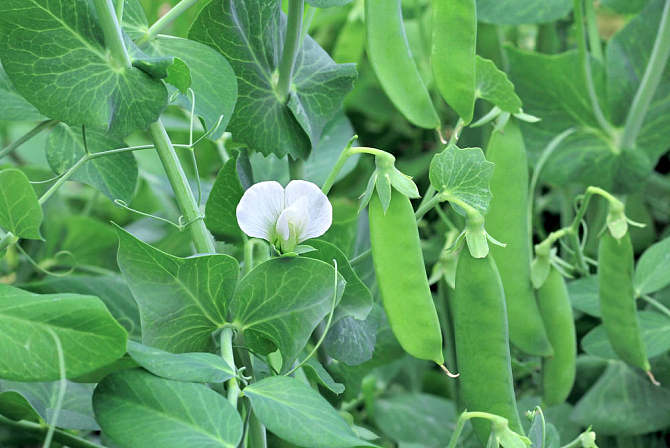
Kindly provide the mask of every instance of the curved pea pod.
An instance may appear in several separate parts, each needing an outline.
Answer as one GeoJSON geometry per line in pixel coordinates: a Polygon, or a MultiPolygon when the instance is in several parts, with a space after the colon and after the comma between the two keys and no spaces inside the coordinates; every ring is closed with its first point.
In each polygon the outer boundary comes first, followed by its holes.
{"type": "Polygon", "coordinates": [[[496,239],[506,244],[505,248],[492,245],[491,252],[498,265],[504,288],[507,305],[510,339],[512,344],[528,354],[542,356],[550,356],[552,351],[537,304],[530,280],[530,242],[528,228],[527,204],[528,198],[528,170],[526,152],[521,132],[514,120],[510,120],[502,132],[493,131],[489,141],[486,154],[487,159],[496,165],[490,183],[490,188],[493,195],[486,218],[486,230],[496,239]]]}
{"type": "Polygon", "coordinates": [[[474,111],[476,78],[475,73],[476,61],[475,57],[477,28],[476,9],[475,0],[460,0],[456,1],[442,0],[433,0],[432,4],[433,12],[433,33],[431,53],[431,61],[435,83],[443,98],[456,112],[466,124],[472,120],[474,111]]]}
{"type": "Polygon", "coordinates": [[[402,19],[401,0],[365,0],[365,13],[368,56],[375,72],[383,88],[393,103],[406,118],[415,125],[425,128],[434,129],[440,127],[440,121],[411,53],[407,39],[402,19]]]}
{"type": "MultiPolygon", "coordinates": [[[[453,318],[458,370],[460,374],[460,397],[467,411],[480,411],[492,413],[508,419],[511,429],[523,435],[514,392],[504,292],[496,264],[490,254],[484,258],[474,258],[465,247],[459,255],[453,299],[453,318]]],[[[485,444],[489,437],[490,426],[488,422],[473,420],[472,424],[480,440],[485,444]]]]}
{"type": "Polygon", "coordinates": [[[442,348],[442,334],[437,314],[429,286],[420,245],[420,241],[413,208],[408,198],[394,189],[389,206],[385,214],[381,203],[377,195],[372,196],[369,206],[369,219],[371,247],[377,282],[392,331],[405,351],[416,358],[434,361],[440,365],[444,363],[442,348]]]}
{"type": "Polygon", "coordinates": [[[633,273],[634,265],[633,250],[629,233],[617,240],[607,230],[600,240],[598,252],[598,270],[599,298],[603,324],[610,342],[615,352],[622,360],[649,373],[650,366],[640,331],[635,302],[633,282],[633,273]]]}
{"type": "Polygon", "coordinates": [[[547,405],[553,405],[563,403],[567,398],[574,384],[576,373],[576,358],[577,350],[574,317],[565,282],[561,274],[555,267],[551,266],[548,276],[537,292],[539,309],[543,319],[549,340],[554,348],[554,355],[543,359],[542,368],[543,402],[547,405]]]}

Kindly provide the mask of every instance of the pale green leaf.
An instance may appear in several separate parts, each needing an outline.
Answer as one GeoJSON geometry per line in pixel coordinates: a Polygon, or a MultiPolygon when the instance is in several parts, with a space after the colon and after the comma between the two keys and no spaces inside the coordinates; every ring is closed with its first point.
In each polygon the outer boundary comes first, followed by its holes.
{"type": "Polygon", "coordinates": [[[42,239],[40,228],[44,217],[35,192],[26,175],[17,169],[10,168],[0,171],[0,228],[12,233],[17,237],[31,239],[42,239]]]}
{"type": "Polygon", "coordinates": [[[215,181],[206,203],[205,216],[205,223],[208,229],[216,236],[224,239],[229,238],[238,241],[242,239],[242,232],[238,224],[236,214],[236,208],[244,192],[242,185],[237,172],[237,154],[226,162],[218,173],[215,181]]]}
{"type": "Polygon", "coordinates": [[[45,118],[37,109],[19,94],[15,89],[1,65],[0,66],[0,104],[2,104],[2,108],[0,108],[0,120],[7,121],[31,121],[44,120],[45,118]]]}
{"type": "Polygon", "coordinates": [[[635,289],[637,294],[649,294],[660,290],[670,284],[670,236],[648,247],[642,255],[637,263],[634,276],[634,281],[635,289]]]}
{"type": "Polygon", "coordinates": [[[494,62],[477,55],[476,58],[476,78],[475,93],[476,97],[484,99],[504,111],[512,113],[519,112],[522,105],[521,101],[515,92],[514,86],[509,80],[504,72],[497,68],[494,62]]]}
{"type": "Polygon", "coordinates": [[[502,25],[513,25],[551,22],[564,17],[572,10],[572,0],[509,0],[502,2],[499,0],[477,0],[477,12],[478,20],[487,23],[502,25]]]}

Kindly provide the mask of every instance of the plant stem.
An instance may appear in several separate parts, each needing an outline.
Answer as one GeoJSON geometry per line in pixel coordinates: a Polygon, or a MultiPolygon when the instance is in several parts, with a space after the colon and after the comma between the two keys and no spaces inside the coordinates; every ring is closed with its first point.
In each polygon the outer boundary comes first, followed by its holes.
{"type": "Polygon", "coordinates": [[[352,154],[350,150],[350,146],[348,146],[343,149],[338,158],[336,162],[328,176],[321,189],[326,196],[330,191],[336,180],[339,173],[345,164],[348,159],[352,154]]]}
{"type": "Polygon", "coordinates": [[[215,247],[213,238],[206,227],[197,203],[189,184],[178,157],[166,131],[160,120],[150,124],[149,130],[169,181],[175,194],[175,198],[184,217],[186,222],[191,223],[190,229],[196,250],[200,253],[215,253],[215,247]]]}
{"type": "Polygon", "coordinates": [[[112,0],[94,0],[95,7],[97,12],[100,26],[102,27],[106,46],[110,51],[112,60],[117,66],[117,68],[130,68],[132,65],[130,57],[124,43],[122,33],[112,0]]]}
{"type": "Polygon", "coordinates": [[[279,67],[279,71],[277,87],[277,93],[282,104],[287,100],[293,75],[293,69],[299,46],[304,10],[304,0],[288,0],[288,18],[282,55],[279,67]]]}
{"type": "Polygon", "coordinates": [[[628,113],[620,145],[623,148],[632,148],[635,144],[639,133],[651,102],[662,77],[667,62],[670,55],[670,0],[666,0],[653,49],[646,68],[641,82],[628,113]]]}
{"type": "Polygon", "coordinates": [[[667,307],[650,296],[646,294],[643,294],[638,297],[645,301],[658,310],[662,313],[669,317],[670,317],[670,311],[667,307]]]}
{"type": "Polygon", "coordinates": [[[589,48],[592,55],[595,59],[601,62],[603,61],[603,54],[602,49],[594,7],[594,0],[585,0],[585,13],[587,24],[589,43],[589,48]]]}
{"type": "Polygon", "coordinates": [[[456,448],[458,440],[466,422],[473,418],[481,418],[486,419],[492,422],[508,422],[505,418],[495,415],[484,412],[472,412],[464,411],[460,415],[453,433],[447,448],[456,448]]]}
{"type": "Polygon", "coordinates": [[[242,276],[245,276],[253,267],[253,252],[254,246],[252,242],[249,238],[244,235],[243,250],[244,263],[242,270],[242,276]]]}
{"type": "Polygon", "coordinates": [[[125,0],[116,0],[116,5],[115,9],[118,22],[122,24],[124,10],[125,0]]]}
{"type": "MultiPolygon", "coordinates": [[[[53,436],[53,439],[58,442],[71,448],[105,448],[104,446],[94,443],[59,429],[55,429],[53,436]]],[[[15,421],[0,415],[0,424],[8,426],[28,432],[41,436],[44,436],[48,430],[48,426],[28,421],[15,421]]]]}
{"type": "Polygon", "coordinates": [[[594,85],[588,53],[586,47],[586,37],[583,14],[583,0],[574,0],[574,18],[577,28],[577,38],[579,58],[582,71],[585,77],[585,82],[595,118],[599,125],[607,134],[611,136],[615,135],[615,130],[604,116],[599,104],[594,85]]]}
{"type": "Polygon", "coordinates": [[[41,122],[32,129],[18,139],[1,150],[0,151],[0,159],[1,159],[10,153],[18,148],[23,144],[29,140],[43,131],[50,129],[59,123],[58,120],[46,120],[41,122]]]}
{"type": "Polygon", "coordinates": [[[288,160],[290,177],[292,180],[299,179],[304,179],[304,161],[300,159],[294,159],[289,156],[288,160]]]}
{"type": "Polygon", "coordinates": [[[61,176],[39,199],[39,204],[42,205],[68,180],[70,179],[77,169],[89,160],[89,155],[84,155],[61,176]]]}
{"type": "Polygon", "coordinates": [[[145,35],[138,40],[137,44],[141,45],[151,40],[167,26],[192,6],[196,4],[199,0],[182,0],[155,22],[148,30],[145,35]]]}
{"type": "MultiPolygon", "coordinates": [[[[222,329],[220,338],[221,346],[221,356],[232,369],[236,372],[235,362],[232,345],[233,335],[233,329],[230,327],[226,327],[222,329]]],[[[234,377],[227,381],[227,398],[233,407],[237,409],[237,403],[240,392],[240,390],[237,378],[234,377]]]]}

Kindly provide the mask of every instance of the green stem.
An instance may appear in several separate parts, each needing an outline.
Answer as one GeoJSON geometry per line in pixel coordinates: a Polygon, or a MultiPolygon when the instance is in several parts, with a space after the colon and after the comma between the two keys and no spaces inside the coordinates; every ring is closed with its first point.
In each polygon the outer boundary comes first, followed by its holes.
{"type": "Polygon", "coordinates": [[[348,159],[352,154],[350,146],[346,146],[342,151],[335,164],[329,174],[321,189],[326,196],[330,191],[336,180],[339,173],[345,164],[348,159]]]}
{"type": "Polygon", "coordinates": [[[304,161],[300,159],[294,159],[289,156],[288,162],[289,160],[289,175],[292,180],[299,179],[304,179],[304,161]]]}
{"type": "Polygon", "coordinates": [[[670,55],[670,0],[666,0],[654,46],[641,82],[628,113],[621,141],[621,148],[632,148],[635,144],[639,133],[651,102],[662,77],[667,62],[670,55]]]}
{"type": "Polygon", "coordinates": [[[192,6],[196,4],[199,0],[182,0],[155,22],[148,30],[145,35],[138,40],[137,44],[141,45],[151,40],[155,37],[173,21],[181,15],[192,6]]]}
{"type": "Polygon", "coordinates": [[[186,222],[190,222],[190,229],[196,250],[200,253],[215,253],[215,247],[213,238],[206,227],[197,203],[171,141],[162,123],[158,120],[150,125],[149,129],[158,154],[173,190],[177,202],[186,222]]]}
{"type": "Polygon", "coordinates": [[[112,0],[94,0],[94,4],[97,12],[100,26],[102,27],[106,46],[110,51],[112,60],[117,66],[117,68],[130,68],[132,65],[130,57],[124,43],[122,33],[112,0]]]}
{"type": "Polygon", "coordinates": [[[577,38],[579,58],[582,71],[585,77],[585,81],[589,97],[595,118],[599,125],[607,134],[611,136],[615,135],[615,130],[604,116],[598,101],[595,90],[589,57],[586,47],[586,34],[584,25],[583,10],[583,0],[574,0],[574,18],[577,28],[577,38]]]}
{"type": "Polygon", "coordinates": [[[670,310],[666,306],[654,299],[650,296],[646,294],[643,294],[638,297],[645,301],[658,310],[662,313],[669,317],[670,317],[670,310]]]}
{"type": "MultiPolygon", "coordinates": [[[[232,369],[236,371],[232,342],[233,340],[233,329],[230,327],[226,327],[222,329],[220,338],[221,346],[221,356],[232,369]]],[[[237,402],[240,394],[240,390],[237,378],[234,377],[227,381],[227,398],[233,407],[237,409],[237,402]]]]}
{"type": "Polygon", "coordinates": [[[69,180],[79,167],[80,167],[89,160],[90,155],[84,155],[61,176],[39,199],[39,204],[42,205],[68,180],[69,180]]]}
{"type": "Polygon", "coordinates": [[[415,217],[418,222],[424,215],[443,200],[445,200],[439,195],[433,195],[431,198],[421,204],[418,209],[415,213],[415,217]]]}
{"type": "Polygon", "coordinates": [[[252,241],[245,235],[244,237],[243,250],[244,262],[242,270],[242,276],[245,276],[253,267],[253,252],[254,246],[252,241]]]}
{"type": "Polygon", "coordinates": [[[448,146],[456,145],[460,137],[461,132],[465,125],[465,122],[460,118],[459,118],[456,125],[453,130],[450,137],[448,144],[448,146]]]}
{"type": "Polygon", "coordinates": [[[32,129],[18,139],[1,150],[0,151],[0,159],[1,159],[43,131],[50,129],[59,123],[58,120],[46,120],[41,122],[32,129]]]}
{"type": "MultiPolygon", "coordinates": [[[[76,436],[60,429],[55,429],[52,439],[71,448],[105,448],[104,446],[97,444],[76,436]]],[[[48,430],[48,426],[28,421],[15,421],[0,415],[0,424],[34,434],[37,436],[44,437],[48,430]]]]}
{"type": "Polygon", "coordinates": [[[116,4],[115,9],[118,22],[121,23],[123,22],[123,18],[124,10],[125,0],[116,0],[116,4]]]}
{"type": "Polygon", "coordinates": [[[456,448],[458,440],[464,428],[465,423],[469,420],[473,418],[481,418],[486,419],[492,422],[508,422],[505,418],[495,415],[484,412],[471,412],[465,411],[460,415],[455,428],[448,445],[447,448],[456,448]]]}
{"type": "Polygon", "coordinates": [[[594,0],[585,0],[585,14],[586,18],[589,42],[589,48],[592,55],[595,59],[601,62],[603,61],[603,55],[596,16],[594,8],[594,0]]]}
{"type": "Polygon", "coordinates": [[[279,67],[278,81],[277,86],[277,93],[282,103],[287,100],[292,79],[295,60],[298,52],[304,11],[304,0],[289,0],[288,5],[288,17],[283,51],[279,67]]]}

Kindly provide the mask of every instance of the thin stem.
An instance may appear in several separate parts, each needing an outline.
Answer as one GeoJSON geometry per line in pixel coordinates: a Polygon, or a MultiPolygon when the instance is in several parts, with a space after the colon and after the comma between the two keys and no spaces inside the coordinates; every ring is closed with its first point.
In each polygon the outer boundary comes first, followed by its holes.
{"type": "Polygon", "coordinates": [[[586,18],[590,52],[595,59],[601,62],[603,61],[603,54],[594,6],[594,0],[585,0],[585,14],[586,18]]]}
{"type": "Polygon", "coordinates": [[[352,154],[350,146],[346,146],[342,151],[336,162],[323,185],[321,189],[326,196],[330,191],[336,180],[339,173],[345,164],[348,159],[352,154]]]}
{"type": "Polygon", "coordinates": [[[294,159],[290,157],[288,158],[289,172],[290,177],[292,180],[299,179],[304,179],[304,161],[300,159],[294,159]]]}
{"type": "MultiPolygon", "coordinates": [[[[68,432],[59,429],[55,429],[52,439],[71,448],[105,448],[104,446],[97,444],[76,436],[68,432]]],[[[0,424],[15,428],[23,431],[32,433],[41,437],[48,431],[48,426],[28,421],[15,421],[0,415],[0,424]]]]}
{"type": "Polygon", "coordinates": [[[58,120],[46,120],[41,122],[32,129],[18,139],[1,150],[0,151],[0,159],[1,159],[15,150],[35,136],[42,132],[42,131],[50,129],[59,123],[58,120]]]}
{"type": "Polygon", "coordinates": [[[61,176],[39,199],[39,204],[42,205],[68,180],[70,179],[77,169],[89,160],[90,155],[84,155],[61,176]]]}
{"type": "Polygon", "coordinates": [[[244,248],[243,246],[244,254],[244,262],[242,272],[242,276],[244,276],[252,269],[253,265],[253,252],[254,246],[252,241],[245,235],[244,240],[244,248]]]}
{"type": "MultiPolygon", "coordinates": [[[[222,329],[220,338],[221,346],[221,356],[232,369],[236,371],[235,363],[232,344],[233,336],[233,329],[230,327],[226,327],[222,329]]],[[[233,407],[237,409],[237,402],[239,397],[240,391],[239,385],[236,376],[227,381],[227,398],[233,407]]]]}
{"type": "Polygon", "coordinates": [[[356,256],[350,259],[349,261],[352,265],[370,256],[371,254],[371,249],[367,249],[362,252],[356,256]]]}
{"type": "Polygon", "coordinates": [[[651,102],[662,77],[667,62],[670,55],[670,0],[666,0],[654,46],[641,82],[627,116],[621,142],[621,148],[632,148],[635,144],[639,133],[651,102]]]}
{"type": "Polygon", "coordinates": [[[54,435],[58,420],[65,396],[67,388],[67,384],[65,362],[63,350],[60,339],[56,333],[51,328],[47,327],[47,328],[55,343],[57,353],[60,379],[58,393],[52,416],[52,420],[43,443],[43,448],[49,448],[54,435]]]}
{"type": "Polygon", "coordinates": [[[186,222],[191,223],[190,229],[196,250],[200,253],[215,253],[215,247],[213,238],[206,227],[197,203],[189,184],[173,145],[162,123],[158,120],[150,125],[149,129],[158,154],[173,190],[177,202],[186,222]]]}
{"type": "Polygon", "coordinates": [[[444,199],[439,195],[434,195],[428,200],[421,204],[418,209],[415,213],[415,217],[418,222],[424,215],[444,199]]]}
{"type": "Polygon", "coordinates": [[[137,43],[141,45],[151,40],[170,24],[173,21],[181,15],[192,6],[196,4],[199,0],[182,0],[154,23],[149,29],[144,36],[139,39],[137,43]]]}
{"type": "Polygon", "coordinates": [[[295,60],[298,52],[304,12],[304,0],[289,0],[288,5],[288,17],[282,56],[280,61],[277,88],[277,93],[281,102],[285,102],[288,96],[292,79],[295,60]]]}
{"type": "Polygon", "coordinates": [[[585,81],[589,97],[595,118],[599,125],[607,134],[611,136],[615,135],[615,130],[604,116],[599,104],[594,85],[588,53],[586,47],[586,34],[584,25],[583,10],[583,0],[574,0],[574,18],[577,28],[577,38],[579,58],[582,71],[585,77],[585,81]]]}
{"type": "Polygon", "coordinates": [[[106,47],[110,50],[112,61],[116,64],[118,68],[130,68],[132,65],[130,57],[124,43],[121,29],[112,0],[94,0],[95,7],[98,15],[99,23],[103,30],[106,47]]]}
{"type": "Polygon", "coordinates": [[[115,9],[118,22],[121,23],[123,22],[123,16],[124,10],[125,0],[116,0],[116,4],[115,9]]]}
{"type": "Polygon", "coordinates": [[[638,297],[645,301],[658,310],[662,313],[669,317],[670,317],[670,309],[669,309],[661,303],[654,299],[650,296],[646,294],[643,294],[638,297]]]}
{"type": "Polygon", "coordinates": [[[448,146],[456,145],[460,136],[461,132],[465,125],[465,121],[460,118],[459,118],[456,125],[453,130],[449,139],[448,146]]]}
{"type": "Polygon", "coordinates": [[[471,412],[465,411],[460,415],[453,433],[448,445],[447,448],[456,448],[458,440],[464,428],[465,423],[469,420],[473,418],[480,418],[488,420],[492,422],[507,422],[507,419],[496,415],[484,412],[471,412]]]}

